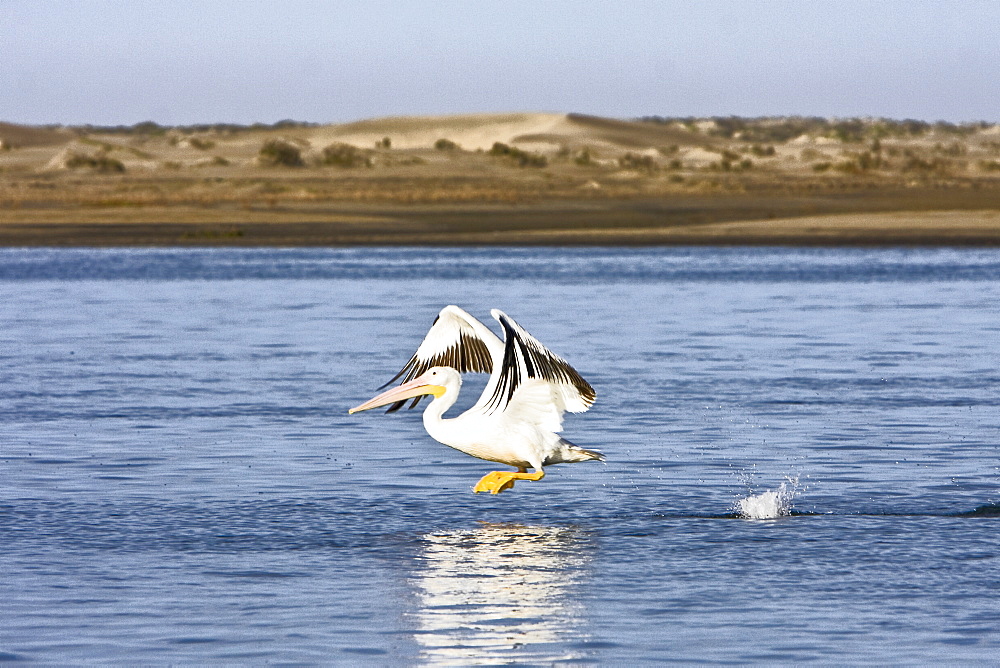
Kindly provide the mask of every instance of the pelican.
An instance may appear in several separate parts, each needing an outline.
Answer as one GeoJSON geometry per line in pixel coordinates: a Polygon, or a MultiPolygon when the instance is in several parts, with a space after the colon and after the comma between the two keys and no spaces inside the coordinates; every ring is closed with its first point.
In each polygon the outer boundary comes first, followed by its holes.
{"type": "Polygon", "coordinates": [[[597,393],[570,364],[549,350],[500,310],[490,312],[500,324],[506,340],[501,341],[492,331],[461,308],[451,305],[442,309],[413,356],[383,388],[402,378],[403,383],[349,410],[351,414],[390,404],[389,412],[397,411],[411,398],[411,409],[425,396],[433,396],[422,415],[426,432],[437,441],[474,457],[515,467],[517,471],[493,471],[483,476],[472,491],[496,494],[513,487],[516,480],[541,480],[544,476],[543,465],[605,459],[600,452],[584,449],[560,437],[564,411],[585,412],[593,403],[597,393]],[[459,416],[445,419],[444,413],[455,404],[466,371],[491,374],[479,402],[459,416]]]}

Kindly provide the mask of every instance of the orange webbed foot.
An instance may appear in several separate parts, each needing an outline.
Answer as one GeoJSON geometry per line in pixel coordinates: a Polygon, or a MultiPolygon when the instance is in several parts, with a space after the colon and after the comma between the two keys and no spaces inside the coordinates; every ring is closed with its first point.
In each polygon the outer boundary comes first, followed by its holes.
{"type": "Polygon", "coordinates": [[[545,475],[543,471],[538,470],[534,473],[526,473],[523,469],[515,472],[509,471],[495,471],[488,473],[482,477],[473,489],[474,493],[485,492],[489,492],[492,494],[498,494],[503,491],[512,488],[517,480],[539,480],[545,475]]]}

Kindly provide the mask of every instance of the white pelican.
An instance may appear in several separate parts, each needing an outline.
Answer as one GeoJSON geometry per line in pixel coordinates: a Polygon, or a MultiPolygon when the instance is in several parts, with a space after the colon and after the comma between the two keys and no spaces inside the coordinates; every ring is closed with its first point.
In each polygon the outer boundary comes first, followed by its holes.
{"type": "Polygon", "coordinates": [[[410,399],[412,409],[425,394],[434,396],[423,415],[424,425],[431,438],[475,457],[516,467],[517,471],[496,471],[486,474],[474,487],[475,492],[488,491],[495,494],[512,487],[516,480],[539,480],[544,477],[543,465],[605,459],[601,453],[581,448],[558,436],[564,411],[583,412],[591,406],[596,396],[594,389],[562,358],[551,352],[504,313],[496,309],[490,312],[502,327],[505,337],[503,342],[484,325],[459,307],[451,305],[441,310],[420,346],[404,367],[387,385],[403,377],[404,383],[348,411],[353,413],[391,404],[387,412],[397,411],[410,399]],[[455,418],[443,418],[444,414],[456,401],[462,381],[461,372],[491,373],[481,398],[473,407],[455,418]]]}

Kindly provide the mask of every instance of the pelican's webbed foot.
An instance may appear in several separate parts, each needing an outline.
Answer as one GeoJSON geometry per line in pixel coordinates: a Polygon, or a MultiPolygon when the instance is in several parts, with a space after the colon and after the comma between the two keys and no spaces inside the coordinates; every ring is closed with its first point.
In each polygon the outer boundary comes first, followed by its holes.
{"type": "Polygon", "coordinates": [[[514,486],[516,480],[539,480],[543,478],[545,474],[542,470],[538,470],[534,473],[527,473],[524,468],[516,472],[508,471],[493,471],[483,476],[475,486],[473,491],[476,493],[483,492],[489,492],[493,494],[497,494],[514,486]]]}

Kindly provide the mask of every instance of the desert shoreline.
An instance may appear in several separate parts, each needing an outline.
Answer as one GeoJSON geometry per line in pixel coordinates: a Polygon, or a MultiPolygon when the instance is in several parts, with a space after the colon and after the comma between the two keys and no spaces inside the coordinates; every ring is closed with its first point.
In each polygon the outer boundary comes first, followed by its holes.
{"type": "Polygon", "coordinates": [[[711,245],[1000,246],[1000,126],[982,123],[960,126],[880,119],[828,120],[811,118],[618,120],[573,114],[515,113],[465,116],[385,118],[339,125],[284,123],[261,127],[199,126],[169,128],[146,122],[132,127],[29,127],[0,122],[0,246],[196,246],[295,247],[300,246],[711,245]]]}
{"type": "Polygon", "coordinates": [[[17,218],[0,213],[0,247],[338,247],[367,246],[713,246],[762,245],[807,246],[909,246],[1000,247],[1000,209],[829,213],[778,218],[767,215],[738,217],[739,211],[719,210],[686,215],[662,216],[641,206],[580,209],[546,206],[482,207],[425,207],[415,210],[345,208],[338,213],[289,211],[189,211],[168,209],[141,212],[151,218],[135,221],[133,212],[103,211],[66,212],[56,220],[39,212],[22,212],[17,218]]]}

